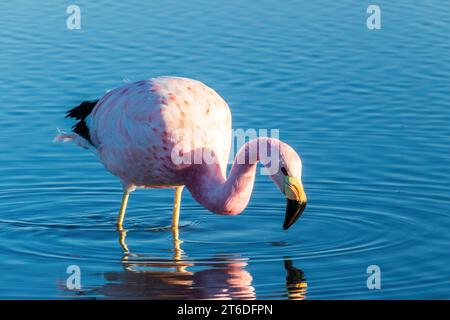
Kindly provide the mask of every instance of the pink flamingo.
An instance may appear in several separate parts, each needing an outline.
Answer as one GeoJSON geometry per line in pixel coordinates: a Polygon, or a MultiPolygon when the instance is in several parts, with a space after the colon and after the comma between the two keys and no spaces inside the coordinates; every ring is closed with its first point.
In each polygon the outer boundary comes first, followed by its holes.
{"type": "Polygon", "coordinates": [[[84,102],[67,112],[67,116],[79,120],[73,128],[74,134],[60,133],[56,139],[62,141],[74,140],[81,146],[92,149],[106,168],[122,181],[124,192],[117,220],[117,229],[122,230],[123,221],[130,192],[138,188],[175,188],[175,193],[172,220],[172,228],[177,230],[182,188],[186,186],[196,201],[212,212],[225,215],[235,215],[240,213],[246,208],[253,189],[257,162],[261,161],[265,167],[272,169],[270,177],[287,198],[287,204],[283,228],[287,229],[300,217],[306,205],[306,197],[301,180],[302,163],[299,156],[290,146],[276,139],[268,138],[257,138],[244,144],[237,155],[227,178],[226,172],[231,143],[231,112],[226,102],[212,89],[200,82],[191,79],[175,77],[160,77],[126,84],[109,92],[99,100],[91,102],[84,102]]]}

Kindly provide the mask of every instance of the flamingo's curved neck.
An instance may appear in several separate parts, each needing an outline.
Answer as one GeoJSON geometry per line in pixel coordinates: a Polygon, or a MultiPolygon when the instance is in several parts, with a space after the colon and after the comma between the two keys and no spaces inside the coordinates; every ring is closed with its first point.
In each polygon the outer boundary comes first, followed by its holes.
{"type": "Polygon", "coordinates": [[[185,183],[195,200],[209,210],[219,214],[232,215],[241,213],[246,207],[250,198],[254,184],[257,162],[270,155],[273,146],[279,144],[279,140],[267,138],[258,138],[248,142],[242,146],[235,158],[230,173],[226,179],[223,175],[220,165],[216,162],[209,164],[205,161],[200,164],[191,166],[188,170],[185,176],[185,183]]]}

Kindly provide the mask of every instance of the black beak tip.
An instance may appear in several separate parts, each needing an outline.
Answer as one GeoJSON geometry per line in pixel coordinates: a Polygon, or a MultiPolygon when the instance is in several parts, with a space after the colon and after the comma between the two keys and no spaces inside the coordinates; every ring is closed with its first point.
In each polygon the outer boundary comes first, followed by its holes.
{"type": "Polygon", "coordinates": [[[283,230],[286,230],[290,228],[298,219],[302,214],[306,206],[306,202],[301,202],[294,200],[287,199],[286,212],[285,218],[283,226],[283,230]]]}
{"type": "Polygon", "coordinates": [[[290,223],[286,222],[283,224],[283,230],[288,230],[294,223],[295,222],[290,223]]]}

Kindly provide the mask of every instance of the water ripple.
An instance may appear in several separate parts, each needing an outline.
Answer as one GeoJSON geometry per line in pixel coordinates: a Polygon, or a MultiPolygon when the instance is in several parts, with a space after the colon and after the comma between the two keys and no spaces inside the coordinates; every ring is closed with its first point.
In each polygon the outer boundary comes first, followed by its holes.
{"type": "Polygon", "coordinates": [[[449,247],[450,115],[448,67],[450,63],[450,18],[446,1],[430,0],[419,4],[409,1],[382,2],[382,30],[367,31],[365,7],[355,0],[334,2],[316,1],[231,1],[208,4],[200,0],[185,1],[175,0],[146,4],[137,0],[109,3],[78,0],[83,13],[82,30],[72,31],[65,29],[66,4],[44,5],[28,0],[14,5],[1,1],[0,100],[0,258],[0,298],[202,298],[265,299],[340,298],[448,298],[449,247]],[[170,190],[136,191],[131,197],[125,222],[126,234],[115,231],[115,221],[122,191],[116,179],[105,171],[93,155],[72,145],[51,143],[57,128],[66,129],[72,125],[64,116],[64,111],[86,99],[94,99],[124,82],[170,74],[196,78],[216,89],[231,105],[234,128],[279,128],[280,138],[296,148],[303,158],[303,180],[308,197],[308,208],[296,225],[283,232],[284,199],[269,178],[258,176],[250,205],[242,215],[231,217],[216,216],[201,207],[185,192],[183,196],[179,235],[173,235],[170,229],[172,194],[170,190]],[[83,275],[81,292],[69,292],[64,287],[67,265],[79,264],[83,275]],[[366,268],[373,263],[382,268],[382,290],[368,290],[366,268]],[[118,241],[123,237],[130,252],[125,254],[118,241]]]}

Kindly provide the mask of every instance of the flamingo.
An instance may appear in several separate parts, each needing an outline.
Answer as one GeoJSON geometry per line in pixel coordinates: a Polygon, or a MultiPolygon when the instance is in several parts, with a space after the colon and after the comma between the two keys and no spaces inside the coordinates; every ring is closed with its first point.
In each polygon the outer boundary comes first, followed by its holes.
{"type": "Polygon", "coordinates": [[[202,82],[187,78],[164,76],[126,84],[110,91],[98,100],[84,102],[67,112],[67,117],[77,119],[72,133],[60,132],[56,141],[73,141],[82,147],[93,150],[107,170],[120,179],[123,187],[123,195],[116,223],[118,230],[123,230],[123,222],[130,193],[141,188],[175,188],[172,216],[172,230],[178,229],[182,189],[185,185],[195,200],[209,210],[217,214],[228,215],[237,215],[246,208],[252,192],[258,160],[270,171],[270,177],[287,199],[283,229],[287,229],[295,223],[305,209],[307,200],[301,180],[302,162],[295,150],[287,144],[275,138],[260,137],[247,142],[238,151],[228,176],[226,172],[231,143],[231,113],[227,104],[221,96],[202,82]]]}

